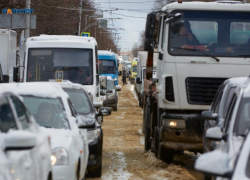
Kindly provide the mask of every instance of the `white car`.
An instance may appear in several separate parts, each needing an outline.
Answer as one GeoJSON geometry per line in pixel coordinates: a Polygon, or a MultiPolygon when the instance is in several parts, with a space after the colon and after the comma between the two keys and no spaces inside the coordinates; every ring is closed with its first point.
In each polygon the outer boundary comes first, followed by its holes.
{"type": "Polygon", "coordinates": [[[1,140],[0,147],[2,152],[3,149],[4,154],[1,153],[1,158],[0,173],[0,177],[7,177],[7,173],[6,169],[8,166],[10,174],[11,179],[30,180],[52,180],[52,169],[50,156],[51,154],[51,149],[49,143],[49,136],[42,131],[35,121],[33,117],[26,108],[19,98],[19,97],[9,91],[9,88],[4,88],[1,84],[0,93],[0,135],[1,140]],[[5,169],[1,167],[6,165],[6,160],[7,158],[8,165],[5,169]],[[4,161],[4,155],[6,156],[4,161]]]}
{"type": "Polygon", "coordinates": [[[43,131],[47,133],[51,136],[51,147],[52,151],[51,158],[51,163],[53,166],[53,180],[80,180],[84,178],[87,165],[89,151],[88,150],[87,136],[87,132],[80,132],[76,123],[77,120],[75,111],[69,98],[68,94],[63,91],[59,84],[53,83],[42,83],[37,82],[33,83],[11,84],[7,85],[8,86],[14,88],[17,93],[22,96],[25,104],[34,116],[38,124],[43,127],[43,131]]]}

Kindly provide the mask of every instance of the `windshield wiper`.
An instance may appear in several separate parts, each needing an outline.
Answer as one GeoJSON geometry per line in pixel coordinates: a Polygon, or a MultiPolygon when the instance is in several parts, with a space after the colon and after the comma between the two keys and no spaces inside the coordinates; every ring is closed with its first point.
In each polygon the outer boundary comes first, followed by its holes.
{"type": "Polygon", "coordinates": [[[182,48],[178,47],[174,47],[175,49],[179,49],[183,50],[192,51],[199,52],[214,59],[218,62],[220,61],[217,57],[210,55],[200,50],[196,49],[182,48]]]}

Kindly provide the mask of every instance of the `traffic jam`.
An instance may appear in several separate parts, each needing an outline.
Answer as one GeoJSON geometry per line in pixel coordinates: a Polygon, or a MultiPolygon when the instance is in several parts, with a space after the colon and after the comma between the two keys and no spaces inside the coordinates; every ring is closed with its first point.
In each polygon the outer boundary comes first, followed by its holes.
{"type": "MultiPolygon", "coordinates": [[[[144,17],[143,31],[133,47],[128,50],[122,46],[117,48],[118,40],[112,39],[112,34],[105,40],[97,33],[104,34],[103,24],[91,33],[57,33],[47,30],[38,34],[29,25],[20,32],[18,28],[6,27],[7,17],[15,18],[17,12],[22,13],[22,10],[10,9],[11,2],[2,5],[0,17],[0,180],[107,180],[117,179],[127,180],[131,179],[166,180],[245,180],[250,179],[250,31],[250,2],[234,1],[216,1],[212,2],[196,1],[162,1],[153,1],[154,7],[149,9],[144,17]],[[110,39],[115,46],[111,48],[110,39]]],[[[80,5],[74,10],[80,17],[76,18],[79,30],[91,28],[86,24],[90,15],[83,14],[87,5],[81,0],[80,5]],[[80,22],[85,15],[85,23],[80,22]]],[[[95,1],[101,3],[109,3],[109,9],[117,3],[128,4],[121,11],[134,12],[125,8],[144,2],[120,0],[116,2],[95,1]]],[[[31,2],[23,15],[27,21],[34,16],[27,13],[31,2]]],[[[97,5],[89,5],[89,9],[98,10],[97,5]]],[[[37,27],[41,23],[39,14],[37,14],[37,27]]],[[[127,13],[124,17],[137,18],[127,13]]],[[[31,14],[36,12],[36,9],[31,9],[31,14]]],[[[62,23],[62,28],[67,26],[62,23]]]]}

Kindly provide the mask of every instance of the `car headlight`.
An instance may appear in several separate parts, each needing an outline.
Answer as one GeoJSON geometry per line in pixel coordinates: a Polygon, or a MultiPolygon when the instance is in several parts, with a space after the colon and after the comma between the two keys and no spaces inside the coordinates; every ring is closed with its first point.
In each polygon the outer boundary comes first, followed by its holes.
{"type": "Polygon", "coordinates": [[[101,130],[99,129],[94,129],[96,130],[87,131],[87,138],[89,143],[94,141],[96,138],[100,137],[101,133],[101,130]]]}
{"type": "Polygon", "coordinates": [[[54,166],[59,165],[68,165],[69,163],[69,158],[67,150],[65,148],[61,148],[61,147],[59,148],[55,148],[52,150],[51,157],[51,164],[52,166],[56,165],[54,166]]]}
{"type": "Polygon", "coordinates": [[[168,128],[183,129],[187,128],[186,127],[186,125],[185,120],[177,119],[163,119],[162,122],[162,126],[168,128]]]}

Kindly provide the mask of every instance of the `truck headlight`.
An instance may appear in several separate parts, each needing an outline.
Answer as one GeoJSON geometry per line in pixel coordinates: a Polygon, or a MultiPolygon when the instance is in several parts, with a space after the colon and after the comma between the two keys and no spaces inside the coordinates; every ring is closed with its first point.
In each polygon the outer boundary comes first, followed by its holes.
{"type": "Polygon", "coordinates": [[[87,138],[89,143],[93,142],[96,138],[100,137],[101,133],[101,130],[99,129],[94,129],[96,130],[87,131],[87,138]]]}
{"type": "Polygon", "coordinates": [[[57,165],[68,165],[69,163],[69,159],[67,150],[64,148],[59,147],[61,148],[55,148],[52,150],[51,157],[51,164],[52,166],[57,165]]]}
{"type": "Polygon", "coordinates": [[[175,119],[163,119],[162,122],[162,126],[166,128],[170,128],[181,129],[186,129],[186,125],[185,120],[175,119]]]}

